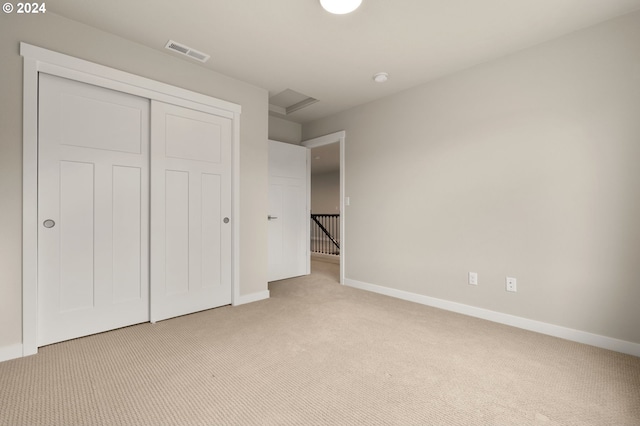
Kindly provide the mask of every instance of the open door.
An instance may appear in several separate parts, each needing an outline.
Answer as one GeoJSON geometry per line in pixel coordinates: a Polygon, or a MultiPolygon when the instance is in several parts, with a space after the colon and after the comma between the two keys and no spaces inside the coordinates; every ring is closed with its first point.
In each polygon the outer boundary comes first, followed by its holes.
{"type": "Polygon", "coordinates": [[[267,218],[269,225],[268,280],[272,281],[310,274],[310,234],[309,230],[310,212],[310,179],[309,160],[310,150],[304,147],[275,141],[269,141],[269,213],[267,218]]]}

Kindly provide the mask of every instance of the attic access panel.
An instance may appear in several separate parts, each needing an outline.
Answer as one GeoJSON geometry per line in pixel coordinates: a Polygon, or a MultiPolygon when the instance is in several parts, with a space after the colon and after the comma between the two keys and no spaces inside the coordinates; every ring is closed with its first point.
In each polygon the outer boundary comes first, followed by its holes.
{"type": "Polygon", "coordinates": [[[318,99],[309,96],[295,91],[291,89],[287,89],[269,98],[269,107],[270,111],[279,115],[285,116],[318,102],[318,99]]]}

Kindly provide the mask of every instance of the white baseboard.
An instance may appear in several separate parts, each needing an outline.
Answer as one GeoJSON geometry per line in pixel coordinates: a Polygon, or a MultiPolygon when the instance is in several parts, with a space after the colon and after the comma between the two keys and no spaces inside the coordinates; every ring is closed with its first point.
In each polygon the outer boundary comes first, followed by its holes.
{"type": "Polygon", "coordinates": [[[269,290],[264,290],[266,291],[254,293],[246,295],[241,295],[237,301],[234,301],[234,306],[237,306],[258,301],[270,298],[269,290]]]}
{"type": "Polygon", "coordinates": [[[0,347],[0,362],[6,361],[18,358],[23,357],[23,347],[22,342],[18,344],[14,344],[8,346],[0,347]]]}
{"type": "Polygon", "coordinates": [[[377,293],[433,307],[491,321],[576,342],[598,347],[635,356],[640,357],[640,344],[608,337],[578,330],[498,312],[459,303],[395,289],[362,282],[351,279],[345,279],[345,285],[352,287],[377,293]]]}
{"type": "MultiPolygon", "coordinates": [[[[2,347],[0,347],[0,362],[7,361],[12,359],[19,358],[23,357],[23,346],[20,342],[20,344],[16,344],[2,347]]],[[[234,304],[234,306],[237,306],[262,300],[270,298],[270,294],[268,290],[264,290],[266,291],[245,295],[240,297],[234,304]]]]}

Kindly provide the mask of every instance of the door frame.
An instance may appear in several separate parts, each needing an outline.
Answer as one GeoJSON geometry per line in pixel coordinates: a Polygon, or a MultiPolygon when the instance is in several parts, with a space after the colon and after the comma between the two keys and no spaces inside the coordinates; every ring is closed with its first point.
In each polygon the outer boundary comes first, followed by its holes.
{"type": "Polygon", "coordinates": [[[346,132],[344,130],[303,141],[301,145],[310,149],[339,142],[340,162],[339,178],[340,214],[340,218],[339,222],[340,230],[340,284],[344,285],[345,278],[346,246],[346,238],[345,219],[346,213],[345,206],[349,205],[348,197],[345,197],[345,146],[346,132]]]}
{"type": "Polygon", "coordinates": [[[39,73],[44,73],[138,96],[152,100],[156,100],[229,118],[233,121],[232,132],[232,280],[232,305],[240,304],[239,284],[239,225],[239,152],[240,148],[239,131],[239,120],[242,106],[236,104],[125,72],[21,42],[20,47],[20,54],[23,58],[23,174],[22,259],[22,329],[23,333],[22,352],[23,356],[37,354],[37,328],[38,232],[38,88],[39,73]]]}

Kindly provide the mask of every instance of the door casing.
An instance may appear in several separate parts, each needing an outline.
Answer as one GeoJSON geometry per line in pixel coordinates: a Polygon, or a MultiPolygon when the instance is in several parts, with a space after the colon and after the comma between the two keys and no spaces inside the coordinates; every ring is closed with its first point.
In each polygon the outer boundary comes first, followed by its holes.
{"type": "Polygon", "coordinates": [[[38,74],[44,73],[122,92],[230,118],[233,122],[232,137],[232,251],[231,259],[232,267],[231,285],[232,289],[232,305],[240,304],[239,285],[239,121],[241,110],[239,105],[128,73],[27,44],[20,43],[20,53],[23,58],[23,229],[22,252],[22,285],[23,293],[22,302],[23,332],[22,355],[27,356],[37,353],[38,311],[37,299],[38,247],[38,169],[38,74]]]}
{"type": "Polygon", "coordinates": [[[345,148],[346,130],[333,133],[303,141],[301,145],[310,149],[317,147],[336,143],[340,144],[339,153],[340,151],[340,179],[339,183],[340,203],[340,220],[339,224],[340,230],[340,283],[344,285],[345,279],[347,242],[346,244],[346,218],[347,212],[344,208],[349,205],[349,199],[345,195],[345,148]]]}

